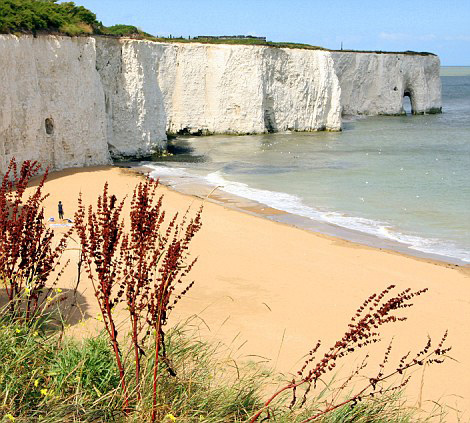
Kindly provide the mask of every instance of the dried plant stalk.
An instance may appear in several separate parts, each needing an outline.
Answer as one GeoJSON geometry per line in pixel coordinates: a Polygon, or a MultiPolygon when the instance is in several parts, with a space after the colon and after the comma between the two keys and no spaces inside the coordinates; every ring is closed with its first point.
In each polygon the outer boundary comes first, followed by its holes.
{"type": "MultiPolygon", "coordinates": [[[[391,285],[381,292],[372,295],[358,308],[342,338],[329,348],[320,361],[315,361],[317,353],[321,346],[320,340],[308,354],[308,357],[297,373],[297,377],[276,392],[265,402],[264,407],[254,414],[249,423],[255,423],[264,412],[268,410],[271,403],[284,391],[293,390],[292,408],[297,402],[296,391],[298,387],[303,385],[307,387],[302,399],[300,406],[306,403],[306,398],[312,387],[315,388],[318,381],[326,374],[334,369],[338,360],[366,346],[380,341],[380,335],[379,330],[384,324],[405,321],[407,317],[395,315],[397,311],[408,308],[412,306],[411,300],[415,297],[422,295],[427,289],[413,291],[409,288],[392,296],[395,286],[391,285]]],[[[443,348],[447,337],[447,331],[436,347],[432,349],[432,343],[429,337],[424,348],[411,359],[409,353],[402,357],[389,373],[385,373],[385,366],[388,362],[392,347],[390,343],[386,351],[378,372],[375,376],[368,379],[367,385],[338,404],[333,402],[326,405],[325,409],[306,419],[302,423],[313,421],[338,408],[348,404],[354,405],[366,396],[372,396],[387,393],[404,387],[409,382],[409,377],[404,379],[399,385],[385,387],[383,383],[398,374],[402,374],[412,367],[425,364],[442,363],[445,356],[451,348],[443,348]]],[[[367,366],[366,359],[340,388],[335,398],[347,387],[352,378],[367,366]]]]}
{"type": "Polygon", "coordinates": [[[120,301],[120,295],[117,291],[118,283],[123,274],[123,258],[120,249],[124,224],[121,215],[124,202],[118,203],[116,196],[108,194],[108,183],[104,187],[103,194],[98,197],[96,211],[90,205],[87,213],[80,194],[78,209],[75,215],[76,229],[81,242],[83,259],[88,274],[92,282],[105,327],[110,339],[119,371],[121,386],[124,397],[124,409],[127,414],[130,409],[129,398],[123,363],[118,338],[118,334],[113,311],[120,301]]]}
{"type": "Polygon", "coordinates": [[[155,358],[153,376],[153,404],[152,421],[156,420],[156,404],[157,378],[160,355],[164,354],[164,328],[169,312],[194,284],[184,281],[197,260],[189,261],[189,244],[201,226],[201,209],[189,222],[187,212],[179,222],[177,213],[163,231],[165,213],[162,208],[162,197],[157,195],[158,181],[147,178],[136,186],[131,201],[129,220],[130,229],[126,232],[122,212],[124,201],[118,203],[115,196],[109,194],[107,183],[97,203],[96,212],[90,207],[86,210],[80,197],[78,210],[75,216],[76,226],[81,241],[84,263],[93,284],[105,326],[112,343],[121,378],[121,385],[125,399],[125,408],[129,409],[130,403],[116,326],[114,312],[116,306],[121,303],[125,303],[131,326],[131,340],[134,353],[135,371],[135,381],[137,401],[141,401],[141,360],[145,339],[153,332],[155,336],[155,358]]]}
{"type": "Polygon", "coordinates": [[[54,247],[54,231],[45,226],[43,203],[47,196],[42,193],[48,173],[47,168],[32,194],[26,196],[25,191],[32,178],[40,172],[41,166],[37,161],[24,161],[19,170],[16,162],[13,157],[2,180],[0,191],[0,277],[6,290],[10,311],[27,320],[31,319],[43,310],[44,301],[53,288],[46,289],[47,280],[55,269],[65,248],[69,232],[63,235],[54,247]]]}

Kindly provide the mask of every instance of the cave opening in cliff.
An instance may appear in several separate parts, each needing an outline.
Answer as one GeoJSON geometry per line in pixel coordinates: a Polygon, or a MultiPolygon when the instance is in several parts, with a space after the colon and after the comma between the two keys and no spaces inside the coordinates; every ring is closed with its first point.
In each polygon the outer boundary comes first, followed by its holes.
{"type": "Polygon", "coordinates": [[[265,103],[264,118],[265,128],[268,133],[272,133],[277,132],[277,125],[275,117],[274,106],[274,100],[272,97],[268,97],[265,99],[265,103]]]}
{"type": "Polygon", "coordinates": [[[45,121],[45,126],[46,134],[51,135],[54,133],[54,123],[52,118],[46,118],[45,121]]]}
{"type": "Polygon", "coordinates": [[[405,113],[405,114],[409,115],[413,113],[412,102],[411,94],[409,91],[405,91],[403,97],[403,109],[405,113]]]}

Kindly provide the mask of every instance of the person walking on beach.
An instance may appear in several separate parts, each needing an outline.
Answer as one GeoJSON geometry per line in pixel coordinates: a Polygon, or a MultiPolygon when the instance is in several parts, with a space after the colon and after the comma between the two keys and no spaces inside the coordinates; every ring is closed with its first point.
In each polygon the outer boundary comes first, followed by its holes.
{"type": "Polygon", "coordinates": [[[62,219],[64,218],[63,211],[63,206],[61,202],[62,201],[59,201],[58,206],[59,219],[63,220],[62,219]]]}

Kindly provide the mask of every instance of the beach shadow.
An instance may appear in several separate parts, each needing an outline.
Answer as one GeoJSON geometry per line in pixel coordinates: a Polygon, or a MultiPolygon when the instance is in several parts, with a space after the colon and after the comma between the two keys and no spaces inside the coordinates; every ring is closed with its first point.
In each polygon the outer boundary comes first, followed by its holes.
{"type": "MultiPolygon", "coordinates": [[[[100,171],[104,172],[116,166],[110,165],[100,166],[84,167],[72,168],[56,171],[51,171],[48,175],[46,181],[49,182],[58,179],[70,176],[76,174],[82,174],[91,173],[95,174],[100,171]]],[[[32,178],[28,184],[28,188],[34,187],[38,186],[43,177],[43,173],[32,178]]],[[[41,169],[42,172],[46,169],[41,169]]]]}
{"type": "MultiPolygon", "coordinates": [[[[40,302],[43,306],[44,312],[50,316],[51,320],[58,322],[61,322],[65,325],[74,325],[93,316],[89,313],[90,307],[85,297],[79,292],[75,291],[72,289],[56,289],[51,290],[49,295],[50,301],[45,300],[45,294],[40,298],[40,302]]],[[[8,297],[5,289],[3,287],[0,291],[0,313],[7,308],[8,302],[8,297]]]]}

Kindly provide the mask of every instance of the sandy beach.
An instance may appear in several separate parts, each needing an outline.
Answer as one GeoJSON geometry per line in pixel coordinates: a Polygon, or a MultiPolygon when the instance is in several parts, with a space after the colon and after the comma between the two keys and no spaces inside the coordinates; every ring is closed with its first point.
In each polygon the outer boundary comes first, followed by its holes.
{"type": "MultiPolygon", "coordinates": [[[[172,324],[196,314],[204,321],[205,335],[209,340],[220,340],[229,345],[237,359],[254,359],[285,373],[294,372],[300,367],[302,356],[320,339],[328,346],[342,336],[353,313],[365,298],[395,283],[399,289],[414,289],[429,288],[429,292],[414,300],[415,306],[406,312],[409,320],[386,327],[383,331],[384,341],[376,351],[377,356],[371,359],[371,372],[375,371],[374,362],[380,361],[390,339],[394,337],[394,355],[400,357],[411,349],[416,351],[426,344],[427,334],[437,343],[445,330],[449,330],[449,344],[453,347],[450,354],[456,361],[448,360],[445,364],[419,370],[407,390],[411,403],[426,406],[437,400],[459,410],[470,410],[470,269],[364,246],[295,228],[206,201],[203,214],[203,227],[194,240],[192,253],[200,258],[190,277],[197,282],[172,316],[172,324]]],[[[60,199],[64,205],[65,217],[72,218],[77,206],[78,193],[82,192],[85,205],[95,200],[107,180],[111,191],[119,198],[129,196],[141,176],[129,170],[115,167],[84,168],[51,173],[45,188],[50,195],[45,201],[46,217],[57,216],[57,204],[60,199]]],[[[200,199],[178,193],[161,186],[165,209],[170,213],[185,211],[190,205],[195,212],[201,203],[200,199]]],[[[71,262],[61,282],[66,290],[75,286],[77,250],[72,244],[63,259],[70,258],[71,262]]],[[[79,287],[87,317],[94,317],[98,311],[90,284],[84,279],[79,287]]],[[[456,421],[458,416],[467,422],[470,415],[450,411],[446,421],[456,421]]],[[[349,368],[345,361],[344,373],[349,368]]]]}

